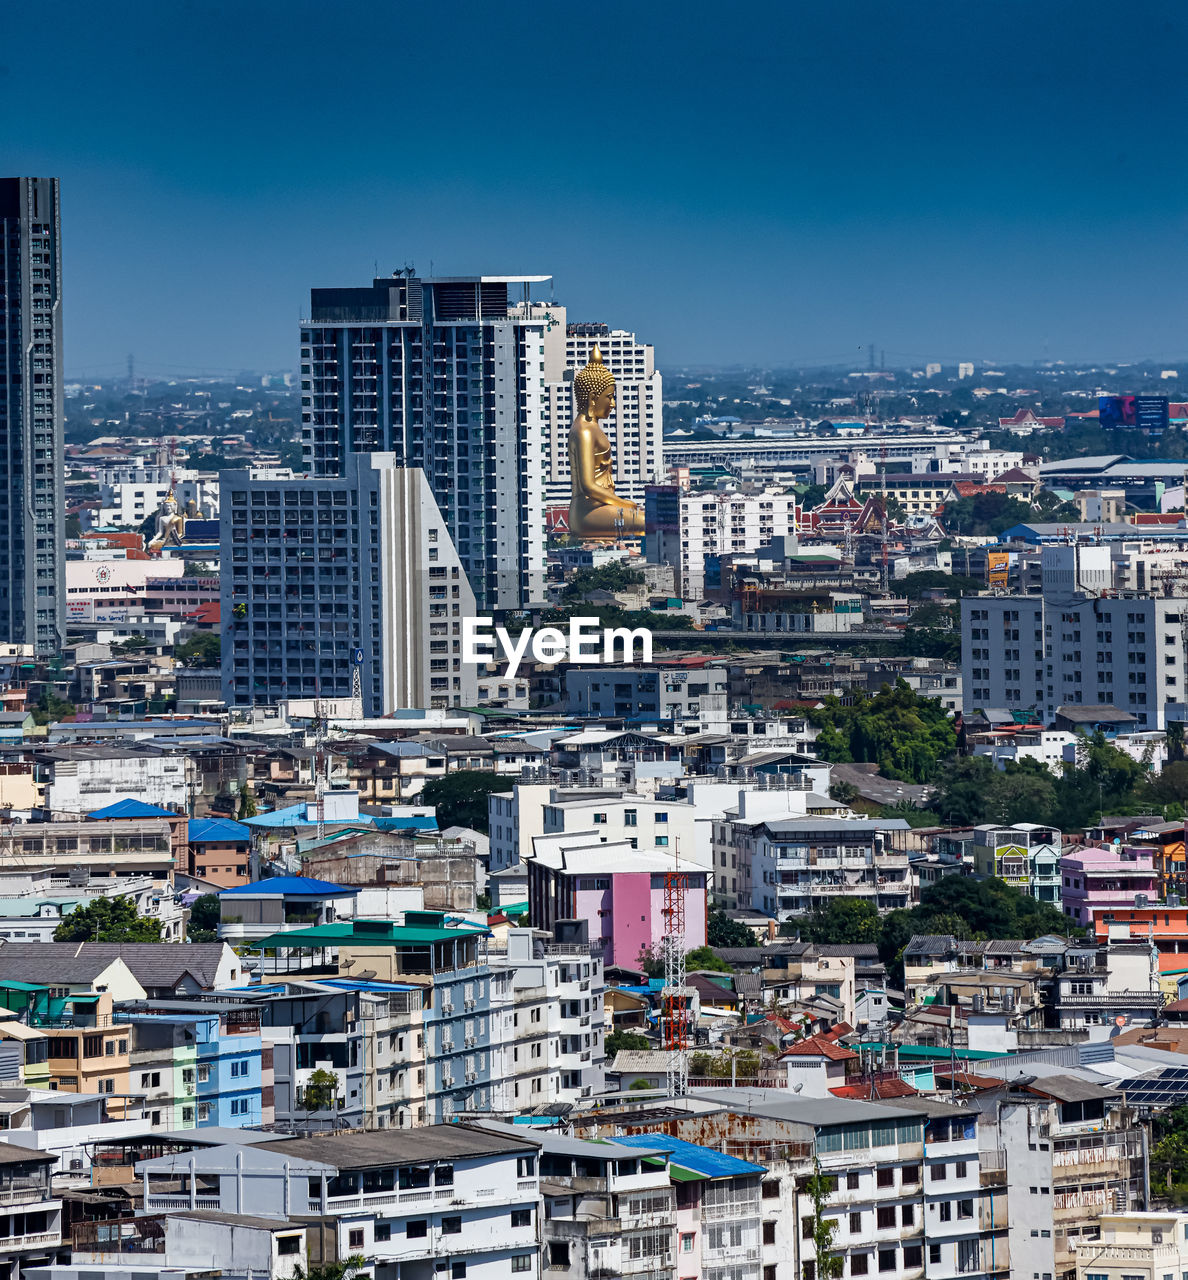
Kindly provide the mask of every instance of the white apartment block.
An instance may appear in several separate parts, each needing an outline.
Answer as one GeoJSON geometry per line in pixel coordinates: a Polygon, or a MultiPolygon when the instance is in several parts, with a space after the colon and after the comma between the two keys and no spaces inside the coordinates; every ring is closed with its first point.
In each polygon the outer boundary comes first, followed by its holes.
{"type": "Polygon", "coordinates": [[[653,346],[637,341],[635,334],[598,324],[568,324],[566,336],[566,379],[547,382],[542,400],[545,495],[548,506],[567,506],[572,489],[567,440],[574,416],[572,374],[587,365],[595,345],[616,381],[616,410],[603,425],[611,444],[615,463],[615,485],[618,496],[642,503],[645,485],[661,480],[664,472],[662,426],[663,403],[662,376],[655,368],[653,346]]]}
{"type": "Polygon", "coordinates": [[[603,1090],[605,1061],[603,996],[605,988],[601,956],[585,942],[560,943],[546,940],[530,929],[513,929],[508,932],[506,952],[489,949],[491,1003],[490,1024],[492,1109],[507,1113],[523,1112],[544,1104],[564,1103],[575,1106],[603,1090]]]}
{"type": "Polygon", "coordinates": [[[625,841],[634,849],[696,860],[697,840],[695,829],[697,815],[693,805],[673,800],[660,800],[640,795],[625,794],[618,796],[592,796],[552,802],[545,806],[543,814],[543,834],[591,833],[602,843],[617,843],[625,841]]]}
{"type": "Polygon", "coordinates": [[[687,599],[696,598],[704,589],[707,557],[754,552],[778,537],[794,537],[798,531],[797,494],[766,488],[760,492],[733,491],[683,494],[677,498],[678,521],[676,530],[662,529],[648,535],[648,559],[655,563],[668,563],[674,566],[677,592],[687,599]]]}
{"type": "Polygon", "coordinates": [[[1139,730],[1164,730],[1166,704],[1184,701],[1188,692],[1188,647],[1185,642],[1188,597],[1096,597],[1083,595],[1054,598],[1047,596],[972,597],[962,600],[962,674],[964,711],[990,707],[1032,712],[1043,724],[1051,724],[1059,707],[1067,705],[1111,705],[1135,716],[1139,730]]]}

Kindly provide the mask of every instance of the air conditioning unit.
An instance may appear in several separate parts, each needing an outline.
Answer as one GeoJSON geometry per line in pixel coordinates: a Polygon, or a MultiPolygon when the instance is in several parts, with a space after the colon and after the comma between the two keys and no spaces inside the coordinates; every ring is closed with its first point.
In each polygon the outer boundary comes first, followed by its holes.
{"type": "Polygon", "coordinates": [[[477,1002],[473,999],[469,999],[464,1002],[464,1006],[466,1010],[473,1010],[476,1006],[477,1002]]]}
{"type": "Polygon", "coordinates": [[[478,1077],[477,1072],[472,1072],[465,1073],[465,1078],[468,1083],[473,1083],[477,1081],[478,1077]]]}

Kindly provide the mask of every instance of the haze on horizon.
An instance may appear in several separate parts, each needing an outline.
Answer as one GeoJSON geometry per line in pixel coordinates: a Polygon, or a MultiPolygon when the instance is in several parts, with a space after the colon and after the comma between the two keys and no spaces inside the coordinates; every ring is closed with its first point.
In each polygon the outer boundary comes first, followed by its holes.
{"type": "Polygon", "coordinates": [[[866,342],[885,350],[888,367],[963,359],[1104,361],[1188,359],[1183,323],[1187,116],[1178,100],[1188,11],[1169,0],[1127,10],[1098,0],[966,7],[926,0],[906,8],[847,0],[754,4],[731,13],[705,3],[514,8],[460,2],[446,9],[373,3],[121,3],[108,8],[67,0],[5,11],[0,72],[5,121],[0,172],[62,178],[67,370],[74,376],[113,376],[135,352],[138,370],[159,375],[294,367],[298,325],[311,285],[356,285],[412,262],[421,273],[550,272],[572,319],[602,319],[655,343],[661,365],[861,365],[866,342]]]}

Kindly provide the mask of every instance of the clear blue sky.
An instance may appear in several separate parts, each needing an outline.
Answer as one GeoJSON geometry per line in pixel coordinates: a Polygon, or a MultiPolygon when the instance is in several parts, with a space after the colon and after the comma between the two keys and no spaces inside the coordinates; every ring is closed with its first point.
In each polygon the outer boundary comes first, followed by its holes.
{"type": "Polygon", "coordinates": [[[362,284],[409,261],[424,272],[550,272],[572,318],[602,319],[654,341],[661,364],[864,361],[856,348],[872,339],[891,363],[935,359],[1187,358],[1188,128],[1183,67],[1188,11],[1182,0],[1002,0],[623,3],[409,3],[392,0],[110,0],[42,0],[0,13],[0,172],[62,177],[69,369],[111,375],[132,351],[146,372],[292,367],[309,286],[362,284]]]}

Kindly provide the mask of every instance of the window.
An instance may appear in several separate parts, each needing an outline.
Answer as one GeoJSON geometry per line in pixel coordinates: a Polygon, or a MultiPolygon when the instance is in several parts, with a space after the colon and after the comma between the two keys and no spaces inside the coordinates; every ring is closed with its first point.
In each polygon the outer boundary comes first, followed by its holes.
{"type": "Polygon", "coordinates": [[[923,1251],[921,1245],[905,1245],[903,1253],[903,1268],[906,1270],[922,1266],[923,1262],[923,1251]]]}
{"type": "Polygon", "coordinates": [[[887,1168],[879,1168],[876,1172],[876,1184],[878,1188],[890,1187],[894,1185],[894,1173],[893,1169],[887,1168]]]}
{"type": "Polygon", "coordinates": [[[967,1161],[957,1161],[955,1168],[955,1176],[960,1179],[967,1176],[967,1161]]]}
{"type": "Polygon", "coordinates": [[[462,1219],[460,1215],[458,1216],[449,1216],[441,1218],[441,1228],[442,1234],[460,1234],[462,1229],[462,1219]]]}
{"type": "Polygon", "coordinates": [[[972,1199],[963,1199],[958,1202],[958,1219],[971,1219],[974,1215],[974,1203],[972,1199]]]}
{"type": "Polygon", "coordinates": [[[465,1261],[454,1261],[451,1265],[451,1280],[465,1280],[467,1272],[467,1265],[465,1261]]]}
{"type": "MultiPolygon", "coordinates": [[[[683,1253],[692,1253],[695,1239],[695,1233],[682,1233],[680,1237],[680,1251],[683,1253]]],[[[764,1224],[765,1228],[769,1224],[764,1224]]]]}
{"type": "Polygon", "coordinates": [[[532,1211],[529,1209],[517,1209],[511,1211],[511,1226],[515,1228],[531,1227],[532,1223],[532,1211]]]}
{"type": "Polygon", "coordinates": [[[866,1254],[851,1254],[850,1269],[851,1276],[863,1276],[868,1274],[870,1255],[866,1254]]]}
{"type": "Polygon", "coordinates": [[[862,1216],[860,1212],[851,1212],[849,1215],[849,1229],[851,1233],[856,1234],[861,1231],[862,1216]]]}
{"type": "Polygon", "coordinates": [[[938,1265],[941,1261],[941,1246],[936,1244],[929,1245],[929,1261],[930,1265],[938,1265]]]}
{"type": "MultiPolygon", "coordinates": [[[[278,1255],[291,1255],[300,1253],[302,1236],[298,1235],[278,1237],[277,1244],[278,1255]]],[[[380,1228],[376,1229],[376,1239],[380,1238],[379,1232],[380,1228]]]]}
{"type": "Polygon", "coordinates": [[[952,1217],[952,1203],[949,1201],[941,1201],[937,1207],[939,1220],[943,1222],[951,1221],[952,1217]]]}
{"type": "Polygon", "coordinates": [[[776,1242],[776,1225],[775,1221],[766,1221],[762,1223],[762,1243],[766,1245],[774,1245],[776,1242]]]}
{"type": "Polygon", "coordinates": [[[947,1179],[947,1165],[942,1163],[931,1166],[930,1171],[930,1180],[935,1181],[943,1181],[947,1179]]]}
{"type": "Polygon", "coordinates": [[[364,1229],[351,1229],[348,1234],[348,1246],[352,1249],[362,1249],[364,1245],[364,1229]]]}
{"type": "Polygon", "coordinates": [[[555,1242],[548,1243],[548,1268],[569,1268],[569,1246],[567,1242],[555,1242]]]}
{"type": "Polygon", "coordinates": [[[514,1255],[511,1260],[511,1269],[513,1273],[520,1272],[528,1272],[532,1270],[532,1263],[533,1255],[529,1254],[522,1254],[520,1255],[514,1255]]]}
{"type": "Polygon", "coordinates": [[[517,1178],[530,1178],[535,1176],[535,1156],[531,1155],[521,1156],[517,1158],[517,1178]]]}
{"type": "Polygon", "coordinates": [[[895,1215],[895,1208],[892,1206],[888,1207],[881,1207],[877,1209],[876,1221],[877,1229],[881,1230],[894,1228],[896,1224],[895,1215]]]}
{"type": "Polygon", "coordinates": [[[860,1184],[860,1174],[853,1172],[847,1174],[847,1189],[852,1190],[858,1189],[860,1184]]]}
{"type": "Polygon", "coordinates": [[[910,1204],[906,1204],[902,1206],[902,1225],[909,1226],[914,1224],[914,1205],[910,1204]]]}
{"type": "Polygon", "coordinates": [[[232,1078],[243,1077],[248,1075],[248,1062],[245,1060],[233,1060],[230,1065],[230,1074],[232,1078]]]}
{"type": "Polygon", "coordinates": [[[804,1216],[801,1221],[801,1233],[802,1239],[812,1239],[814,1232],[814,1220],[812,1216],[804,1216]]]}
{"type": "Polygon", "coordinates": [[[896,1270],[897,1250],[893,1248],[889,1249],[880,1249],[878,1253],[878,1268],[880,1272],[892,1271],[896,1270]]]}
{"type": "Polygon", "coordinates": [[[428,1233],[428,1225],[427,1220],[410,1220],[406,1226],[406,1237],[410,1239],[419,1239],[426,1238],[428,1233]]]}

